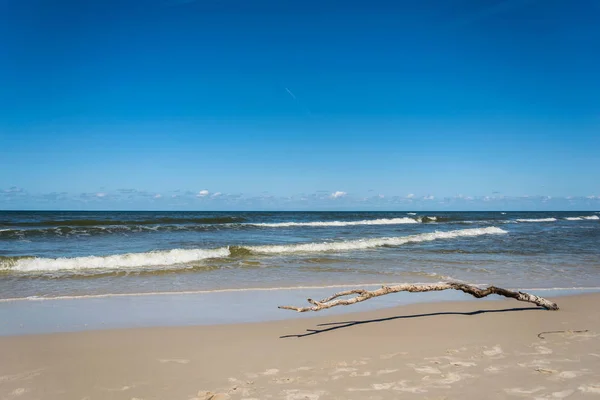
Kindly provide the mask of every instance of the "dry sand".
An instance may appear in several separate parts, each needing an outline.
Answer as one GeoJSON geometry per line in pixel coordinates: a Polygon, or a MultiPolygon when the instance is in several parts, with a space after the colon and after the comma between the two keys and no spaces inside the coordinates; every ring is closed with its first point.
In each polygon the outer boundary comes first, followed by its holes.
{"type": "Polygon", "coordinates": [[[0,337],[0,399],[167,399],[285,399],[289,400],[344,399],[519,399],[600,399],[600,293],[556,298],[561,310],[557,312],[545,311],[513,300],[457,302],[412,305],[362,313],[333,316],[315,313],[315,318],[237,325],[132,329],[23,336],[0,337]]]}

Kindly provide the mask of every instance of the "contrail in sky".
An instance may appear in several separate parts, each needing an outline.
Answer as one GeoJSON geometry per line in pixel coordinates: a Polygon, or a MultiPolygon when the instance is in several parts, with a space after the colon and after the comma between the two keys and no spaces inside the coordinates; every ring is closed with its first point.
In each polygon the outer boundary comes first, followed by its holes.
{"type": "Polygon", "coordinates": [[[285,91],[289,94],[299,107],[303,108],[309,117],[312,117],[312,113],[309,108],[304,105],[303,105],[301,101],[297,99],[296,95],[287,87],[285,87],[285,91]]]}
{"type": "Polygon", "coordinates": [[[295,100],[297,100],[296,96],[294,94],[289,88],[285,87],[285,89],[290,96],[295,100]]]}

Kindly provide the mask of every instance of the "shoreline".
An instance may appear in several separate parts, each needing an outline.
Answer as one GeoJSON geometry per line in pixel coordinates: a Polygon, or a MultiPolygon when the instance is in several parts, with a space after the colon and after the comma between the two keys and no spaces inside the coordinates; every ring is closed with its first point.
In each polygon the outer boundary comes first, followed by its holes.
{"type": "MultiPolygon", "coordinates": [[[[308,297],[323,298],[333,294],[337,289],[358,288],[372,289],[382,286],[375,284],[360,285],[336,285],[281,288],[225,289],[226,290],[164,293],[85,296],[87,297],[35,298],[0,301],[0,320],[5,321],[0,327],[0,336],[14,336],[119,329],[189,326],[211,326],[308,319],[323,315],[332,317],[359,312],[372,312],[402,306],[434,303],[440,305],[455,302],[491,302],[507,300],[500,296],[493,295],[482,299],[478,299],[458,291],[414,293],[401,292],[355,304],[351,307],[342,306],[315,313],[297,313],[293,311],[277,309],[278,305],[305,305],[308,297]]],[[[546,298],[576,296],[600,292],[600,288],[553,288],[543,289],[520,289],[546,298]]],[[[513,301],[517,304],[528,304],[520,302],[513,301]]]]}
{"type": "MultiPolygon", "coordinates": [[[[313,285],[298,286],[266,287],[231,288],[199,290],[177,291],[144,292],[126,293],[113,293],[82,295],[62,295],[43,297],[45,296],[34,296],[10,298],[0,298],[0,303],[6,303],[26,301],[45,301],[78,300],[129,297],[173,296],[188,295],[228,293],[245,292],[267,292],[301,290],[312,290],[354,288],[363,288],[372,287],[391,286],[409,283],[417,285],[440,283],[440,282],[384,282],[378,283],[337,284],[317,286],[313,285]]],[[[505,287],[506,289],[516,291],[557,292],[571,292],[575,294],[579,293],[594,292],[600,292],[600,286],[592,287],[571,287],[527,288],[505,287]]],[[[487,284],[472,284],[470,285],[481,287],[489,286],[487,284]]]]}
{"type": "Polygon", "coordinates": [[[510,299],[419,303],[359,312],[356,306],[348,307],[351,312],[340,315],[318,313],[306,318],[236,324],[134,328],[0,337],[0,397],[26,399],[104,399],[208,399],[206,392],[219,393],[218,399],[277,399],[296,400],[430,398],[479,398],[484,391],[487,398],[577,398],[600,393],[600,372],[596,368],[600,359],[600,312],[597,308],[600,292],[556,298],[561,310],[548,311],[510,299]]]}

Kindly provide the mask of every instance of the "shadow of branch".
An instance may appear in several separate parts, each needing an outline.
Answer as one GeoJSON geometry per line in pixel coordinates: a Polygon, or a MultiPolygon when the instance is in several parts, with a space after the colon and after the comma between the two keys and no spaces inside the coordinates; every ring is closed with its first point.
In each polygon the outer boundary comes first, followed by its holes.
{"type": "Polygon", "coordinates": [[[401,319],[429,317],[444,315],[452,315],[471,316],[489,313],[498,313],[513,312],[541,310],[545,311],[545,309],[541,307],[526,307],[524,308],[492,309],[493,310],[480,310],[469,312],[441,312],[421,314],[405,315],[358,321],[346,321],[326,323],[317,325],[319,327],[325,327],[321,329],[306,329],[307,333],[299,334],[293,334],[281,336],[279,338],[299,338],[328,332],[340,329],[353,327],[353,326],[384,322],[401,319]]]}

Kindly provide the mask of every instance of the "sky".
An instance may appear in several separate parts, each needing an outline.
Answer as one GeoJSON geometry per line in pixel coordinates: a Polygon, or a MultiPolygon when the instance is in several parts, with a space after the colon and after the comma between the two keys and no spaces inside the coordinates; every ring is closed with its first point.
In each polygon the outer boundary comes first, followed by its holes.
{"type": "Polygon", "coordinates": [[[426,0],[418,1],[144,0],[0,0],[0,209],[151,210],[600,210],[600,28],[600,2],[593,0],[426,0]]]}

